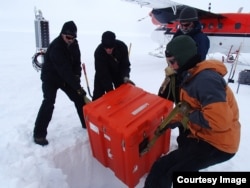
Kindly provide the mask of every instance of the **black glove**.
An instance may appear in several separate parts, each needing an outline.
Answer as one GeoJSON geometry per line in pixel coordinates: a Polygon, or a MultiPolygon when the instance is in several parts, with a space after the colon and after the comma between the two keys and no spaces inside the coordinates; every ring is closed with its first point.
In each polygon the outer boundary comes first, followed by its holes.
{"type": "Polygon", "coordinates": [[[180,122],[174,122],[176,123],[171,123],[167,124],[164,128],[160,129],[160,127],[157,128],[154,134],[159,136],[163,134],[167,129],[174,129],[174,128],[182,126],[182,123],[180,122]]]}
{"type": "Polygon", "coordinates": [[[85,104],[87,104],[91,102],[91,101],[86,95],[86,94],[85,90],[81,87],[81,88],[77,90],[78,95],[82,96],[84,100],[85,104]]]}
{"type": "Polygon", "coordinates": [[[77,90],[77,94],[81,96],[86,96],[86,92],[81,86],[81,88],[77,90]]]}
{"type": "Polygon", "coordinates": [[[123,81],[125,82],[123,83],[129,83],[133,85],[134,85],[136,84],[127,77],[124,77],[123,81]]]}

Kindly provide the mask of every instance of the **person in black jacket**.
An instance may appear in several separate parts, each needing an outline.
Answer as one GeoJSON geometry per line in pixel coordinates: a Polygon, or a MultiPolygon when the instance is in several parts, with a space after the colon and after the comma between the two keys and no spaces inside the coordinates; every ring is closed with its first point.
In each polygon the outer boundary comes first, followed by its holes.
{"type": "Polygon", "coordinates": [[[107,31],[102,34],[102,40],[101,44],[99,44],[94,53],[95,63],[95,68],[94,87],[93,96],[92,100],[96,100],[108,92],[115,89],[124,83],[134,83],[129,79],[130,75],[130,64],[127,45],[121,41],[116,39],[115,32],[107,31]]]}
{"type": "Polygon", "coordinates": [[[198,16],[197,12],[194,8],[190,7],[186,7],[180,12],[179,21],[179,28],[173,37],[174,39],[176,36],[183,35],[187,35],[191,37],[196,43],[197,47],[197,53],[201,56],[201,60],[205,60],[206,58],[206,56],[210,47],[210,41],[206,34],[202,32],[202,26],[198,18],[198,16]]]}
{"type": "Polygon", "coordinates": [[[87,103],[87,99],[85,90],[81,86],[80,80],[81,74],[81,55],[77,39],[77,27],[73,21],[65,22],[59,35],[59,36],[52,41],[47,50],[44,58],[44,62],[41,71],[41,75],[43,96],[43,100],[38,113],[35,123],[33,134],[34,141],[35,143],[43,146],[48,144],[48,140],[46,139],[47,131],[48,126],[53,114],[54,106],[56,98],[57,90],[60,89],[66,93],[70,100],[74,102],[78,114],[83,128],[86,128],[83,113],[82,107],[87,103]]]}

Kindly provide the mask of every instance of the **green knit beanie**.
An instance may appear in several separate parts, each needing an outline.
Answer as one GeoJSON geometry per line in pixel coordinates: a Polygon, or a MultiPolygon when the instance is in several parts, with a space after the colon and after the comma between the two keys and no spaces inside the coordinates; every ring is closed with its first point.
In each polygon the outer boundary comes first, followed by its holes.
{"type": "Polygon", "coordinates": [[[181,35],[174,38],[167,44],[166,51],[166,57],[169,57],[174,56],[180,68],[190,59],[197,54],[197,46],[195,42],[190,36],[185,35],[181,35]]]}

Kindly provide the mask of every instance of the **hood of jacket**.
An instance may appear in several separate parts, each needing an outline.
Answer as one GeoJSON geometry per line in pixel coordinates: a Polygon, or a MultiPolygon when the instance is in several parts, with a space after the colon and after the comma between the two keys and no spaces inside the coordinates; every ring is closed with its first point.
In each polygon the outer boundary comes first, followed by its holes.
{"type": "Polygon", "coordinates": [[[186,75],[187,77],[186,81],[193,78],[195,76],[200,72],[204,70],[209,69],[214,71],[218,73],[223,77],[227,74],[227,69],[225,65],[220,61],[216,60],[206,60],[196,64],[197,65],[187,71],[186,75]]]}

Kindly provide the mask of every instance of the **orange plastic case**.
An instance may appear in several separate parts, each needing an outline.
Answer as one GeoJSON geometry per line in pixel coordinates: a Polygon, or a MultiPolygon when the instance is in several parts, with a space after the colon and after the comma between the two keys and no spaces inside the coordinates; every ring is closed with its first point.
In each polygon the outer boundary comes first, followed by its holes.
{"type": "Polygon", "coordinates": [[[170,139],[170,130],[167,130],[166,133],[159,137],[151,149],[143,155],[140,155],[140,149],[144,147],[146,142],[151,140],[156,129],[173,108],[173,103],[158,96],[144,91],[144,90],[130,84],[124,84],[115,90],[111,91],[100,98],[88,104],[83,107],[84,114],[93,155],[96,159],[106,167],[108,167],[114,172],[116,176],[130,188],[132,188],[137,185],[141,177],[150,170],[151,166],[161,155],[166,153],[169,151],[170,139]]]}

